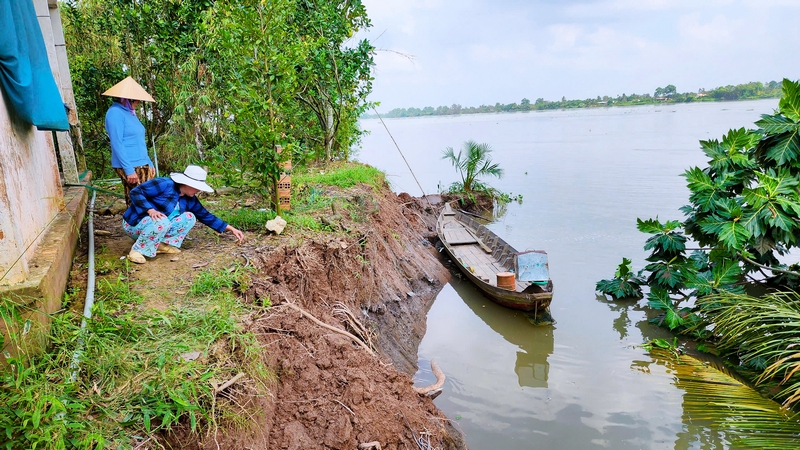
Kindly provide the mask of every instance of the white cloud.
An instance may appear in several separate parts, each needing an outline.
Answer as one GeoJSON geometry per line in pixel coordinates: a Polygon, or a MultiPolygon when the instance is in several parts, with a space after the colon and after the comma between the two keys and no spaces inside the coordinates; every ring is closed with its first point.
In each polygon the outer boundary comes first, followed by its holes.
{"type": "Polygon", "coordinates": [[[690,14],[682,16],[678,22],[678,29],[682,38],[690,40],[693,44],[705,47],[712,46],[727,46],[731,41],[734,32],[740,32],[745,29],[745,24],[738,20],[733,20],[721,15],[717,15],[709,20],[703,17],[698,11],[690,14]]]}
{"type": "Polygon", "coordinates": [[[472,105],[487,103],[518,101],[521,97],[554,99],[651,92],[660,85],[675,84],[682,91],[755,81],[767,81],[784,77],[800,79],[800,59],[791,57],[800,45],[800,29],[795,24],[800,1],[757,0],[603,0],[599,1],[441,0],[364,0],[375,26],[368,35],[371,40],[384,33],[374,44],[386,50],[377,53],[373,100],[382,102],[384,108],[453,104],[472,105]],[[392,51],[413,55],[413,62],[392,51]]]}

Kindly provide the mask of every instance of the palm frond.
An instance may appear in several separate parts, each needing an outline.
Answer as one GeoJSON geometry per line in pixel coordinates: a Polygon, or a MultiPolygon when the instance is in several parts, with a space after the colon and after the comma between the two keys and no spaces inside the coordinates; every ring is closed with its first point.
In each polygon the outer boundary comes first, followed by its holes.
{"type": "Polygon", "coordinates": [[[683,405],[684,420],[690,422],[707,423],[725,434],[727,439],[737,447],[781,449],[796,449],[800,447],[800,417],[773,401],[762,397],[760,393],[738,379],[736,375],[720,369],[687,355],[681,355],[676,358],[671,352],[655,348],[650,354],[666,364],[676,378],[675,386],[684,390],[683,405]]]}
{"type": "Polygon", "coordinates": [[[704,311],[706,317],[714,326],[714,333],[719,336],[718,349],[738,356],[743,363],[761,358],[766,361],[767,367],[756,380],[757,384],[776,382],[783,386],[783,390],[777,395],[784,400],[784,405],[790,406],[800,400],[800,328],[800,296],[796,293],[772,293],[759,298],[743,295],[723,293],[698,299],[697,305],[704,311]]]}
{"type": "Polygon", "coordinates": [[[462,180],[462,188],[465,193],[470,193],[476,190],[476,187],[480,185],[479,177],[484,176],[493,176],[499,178],[503,177],[503,171],[497,163],[493,163],[490,156],[492,149],[490,145],[485,143],[478,143],[473,140],[467,140],[463,144],[457,155],[452,147],[447,147],[443,152],[442,159],[449,160],[460,173],[462,180]]]}

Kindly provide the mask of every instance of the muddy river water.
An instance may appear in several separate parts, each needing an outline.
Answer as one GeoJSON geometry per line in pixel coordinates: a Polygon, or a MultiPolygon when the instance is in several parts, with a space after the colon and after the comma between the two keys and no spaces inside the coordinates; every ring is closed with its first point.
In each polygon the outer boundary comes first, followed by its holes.
{"type": "MultiPolygon", "coordinates": [[[[681,449],[731,448],[724,433],[710,423],[692,420],[684,410],[685,395],[665,362],[655,359],[636,345],[668,334],[648,323],[644,302],[611,303],[595,295],[595,281],[611,277],[623,256],[633,258],[636,271],[644,265],[644,235],[636,230],[636,218],[683,219],[678,208],[687,203],[688,193],[682,174],[687,168],[707,162],[697,141],[721,138],[730,128],[756,128],[752,123],[777,106],[777,100],[752,101],[401,119],[384,120],[426,193],[432,193],[458,179],[456,171],[440,155],[447,146],[458,148],[468,139],[491,144],[494,158],[506,172],[502,180],[484,180],[500,190],[524,196],[521,204],[512,203],[490,227],[518,250],[546,249],[555,290],[551,310],[555,325],[534,327],[523,315],[493,304],[467,282],[453,281],[442,289],[428,315],[427,332],[419,348],[418,386],[434,382],[428,361],[434,358],[449,378],[435,403],[463,429],[470,449],[681,449]]],[[[386,171],[395,191],[422,194],[380,121],[368,118],[361,125],[372,134],[366,136],[357,158],[386,171]]]]}

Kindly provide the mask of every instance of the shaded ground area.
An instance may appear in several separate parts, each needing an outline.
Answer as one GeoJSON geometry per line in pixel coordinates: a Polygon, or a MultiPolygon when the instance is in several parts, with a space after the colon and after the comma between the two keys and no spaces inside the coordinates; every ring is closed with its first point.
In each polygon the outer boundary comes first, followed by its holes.
{"type": "MultiPolygon", "coordinates": [[[[207,270],[221,270],[237,265],[252,267],[251,283],[242,289],[240,300],[254,306],[252,313],[242,319],[242,326],[256,336],[263,349],[263,359],[277,376],[265,389],[243,377],[220,393],[219,402],[233,402],[242,407],[244,420],[233,423],[207,424],[202,434],[190,433],[185,424],[139,447],[196,448],[268,448],[295,449],[356,448],[361,444],[376,442],[384,449],[423,448],[465,448],[459,436],[429,397],[420,396],[412,389],[419,342],[425,332],[425,317],[433,298],[449,275],[429,241],[433,238],[437,207],[403,194],[396,196],[386,188],[377,191],[364,185],[325,194],[343,198],[348,210],[334,209],[319,219],[336,231],[320,233],[289,228],[280,236],[248,232],[246,244],[238,247],[230,235],[219,235],[200,225],[191,232],[180,256],[160,255],[143,266],[132,266],[128,275],[135,290],[145,297],[145,307],[163,309],[180,305],[198,273],[207,270]],[[327,325],[349,332],[376,352],[373,357],[355,340],[318,324],[292,307],[289,302],[327,325]]],[[[117,276],[112,269],[127,252],[133,242],[121,231],[119,214],[95,218],[98,275],[117,276]]],[[[72,273],[73,291],[85,282],[86,245],[84,239],[72,273]]],[[[82,307],[82,301],[75,300],[75,307],[82,307]]],[[[205,202],[212,212],[216,205],[205,202]]]]}

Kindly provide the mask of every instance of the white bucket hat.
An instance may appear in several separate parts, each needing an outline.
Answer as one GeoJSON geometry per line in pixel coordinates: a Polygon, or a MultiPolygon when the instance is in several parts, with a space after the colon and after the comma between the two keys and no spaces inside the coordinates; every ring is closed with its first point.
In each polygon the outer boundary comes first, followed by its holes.
{"type": "Polygon", "coordinates": [[[182,184],[192,187],[204,192],[214,192],[214,189],[206,183],[207,173],[204,169],[196,165],[188,165],[183,173],[174,172],[170,174],[170,177],[175,183],[182,184]]]}

